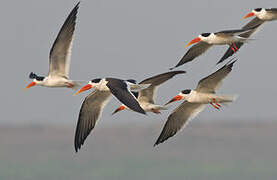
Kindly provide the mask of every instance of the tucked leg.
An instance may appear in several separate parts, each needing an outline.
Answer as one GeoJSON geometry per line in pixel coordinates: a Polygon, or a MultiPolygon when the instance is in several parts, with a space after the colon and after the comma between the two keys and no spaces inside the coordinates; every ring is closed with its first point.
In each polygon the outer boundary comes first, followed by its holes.
{"type": "Polygon", "coordinates": [[[211,104],[213,108],[214,106],[214,108],[219,110],[219,107],[218,107],[211,102],[210,104],[211,104]]]}
{"type": "Polygon", "coordinates": [[[215,98],[214,100],[213,98],[213,104],[214,102],[216,106],[221,107],[220,103],[219,105],[218,103],[215,98]]]}
{"type": "Polygon", "coordinates": [[[152,108],[151,111],[156,114],[160,114],[161,112],[157,109],[152,108]]]}
{"type": "Polygon", "coordinates": [[[233,45],[233,46],[237,52],[239,50],[235,44],[234,42],[233,45]]]}
{"type": "Polygon", "coordinates": [[[236,53],[236,50],[231,46],[230,46],[234,53],[236,53]]]}
{"type": "Polygon", "coordinates": [[[67,88],[73,88],[74,85],[70,83],[68,83],[67,86],[67,88]]]}

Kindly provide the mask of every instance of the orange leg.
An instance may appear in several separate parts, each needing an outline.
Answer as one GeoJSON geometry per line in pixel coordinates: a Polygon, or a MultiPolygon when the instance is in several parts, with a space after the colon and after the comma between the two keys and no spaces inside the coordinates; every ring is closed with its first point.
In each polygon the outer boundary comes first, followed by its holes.
{"type": "Polygon", "coordinates": [[[151,109],[152,112],[156,114],[160,114],[161,112],[157,109],[153,109],[155,108],[151,109]]]}
{"type": "Polygon", "coordinates": [[[211,102],[210,104],[216,109],[220,110],[220,108],[215,105],[211,102]]]}
{"type": "Polygon", "coordinates": [[[216,100],[215,98],[212,99],[212,103],[209,104],[212,104],[213,107],[216,107],[216,109],[220,109],[221,105],[216,100]],[[213,103],[215,103],[213,104],[213,103]],[[216,104],[214,105],[214,104],[216,104]]]}
{"type": "Polygon", "coordinates": [[[231,46],[230,46],[234,53],[236,53],[236,50],[231,46]]]}
{"type": "Polygon", "coordinates": [[[67,88],[73,88],[74,85],[70,83],[68,83],[67,88]]]}
{"type": "Polygon", "coordinates": [[[221,105],[217,103],[216,99],[213,99],[213,104],[214,102],[216,106],[221,107],[221,105]]]}
{"type": "Polygon", "coordinates": [[[234,42],[233,45],[233,46],[237,52],[239,50],[235,44],[234,42]]]}

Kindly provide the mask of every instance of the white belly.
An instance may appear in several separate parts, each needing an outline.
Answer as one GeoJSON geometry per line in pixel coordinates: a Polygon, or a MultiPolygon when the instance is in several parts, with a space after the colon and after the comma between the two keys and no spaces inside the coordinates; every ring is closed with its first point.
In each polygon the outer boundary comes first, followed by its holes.
{"type": "Polygon", "coordinates": [[[188,102],[195,103],[201,103],[206,104],[212,102],[212,99],[218,97],[214,94],[210,93],[202,93],[196,92],[194,91],[189,97],[187,100],[188,102]]]}
{"type": "Polygon", "coordinates": [[[53,77],[54,78],[48,78],[42,83],[44,84],[40,84],[43,86],[50,87],[67,87],[69,84],[69,80],[64,78],[59,78],[61,77],[57,78],[53,77]]]}
{"type": "Polygon", "coordinates": [[[215,39],[213,39],[212,44],[217,45],[226,45],[226,44],[228,45],[238,41],[240,40],[232,36],[229,37],[218,37],[215,39]]]}

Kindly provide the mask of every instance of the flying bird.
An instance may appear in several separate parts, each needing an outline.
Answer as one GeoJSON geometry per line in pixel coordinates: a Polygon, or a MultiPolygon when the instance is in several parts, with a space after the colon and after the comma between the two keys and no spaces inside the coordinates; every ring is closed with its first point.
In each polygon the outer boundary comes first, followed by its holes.
{"type": "Polygon", "coordinates": [[[58,34],[50,51],[49,60],[49,72],[47,77],[39,76],[32,72],[30,73],[29,78],[34,80],[24,88],[26,89],[36,85],[44,86],[49,87],[61,87],[76,88],[81,85],[84,81],[79,81],[69,80],[69,72],[70,60],[72,44],[76,21],[76,15],[77,15],[80,2],[79,1],[70,13],[64,23],[58,34]]]}
{"type": "Polygon", "coordinates": [[[232,95],[216,95],[216,91],[220,86],[223,80],[232,70],[233,65],[237,60],[230,62],[225,65],[221,68],[212,74],[206,77],[199,81],[197,86],[195,90],[187,89],[182,91],[176,96],[167,103],[167,104],[184,99],[185,101],[174,110],[169,116],[167,121],[164,126],[162,131],[155,144],[153,145],[155,146],[165,141],[169,138],[173,136],[184,127],[188,120],[193,118],[204,109],[207,104],[211,104],[213,108],[220,109],[222,106],[218,103],[229,103],[235,100],[236,96],[232,95]]]}
{"type": "MultiPolygon", "coordinates": [[[[268,9],[262,8],[257,8],[253,10],[245,16],[244,15],[244,19],[254,16],[257,16],[253,19],[242,28],[243,29],[248,29],[254,27],[256,27],[250,31],[247,32],[240,35],[241,37],[248,38],[257,31],[258,28],[265,22],[276,20],[277,20],[277,8],[272,8],[268,9]]],[[[233,52],[232,48],[228,48],[228,49],[220,60],[217,64],[221,63],[222,62],[234,54],[234,50],[233,52]]],[[[244,43],[242,42],[238,42],[234,43],[238,50],[244,43]]]]}
{"type": "Polygon", "coordinates": [[[135,84],[135,80],[124,80],[113,78],[105,78],[101,79],[99,78],[91,80],[88,84],[84,86],[78,91],[74,94],[76,95],[84,91],[94,88],[95,90],[88,95],[83,102],[80,111],[77,125],[75,133],[75,138],[74,142],[75,146],[75,151],[78,152],[78,151],[84,143],[85,140],[95,126],[96,122],[99,118],[101,114],[104,107],[108,101],[112,93],[120,102],[121,102],[129,108],[137,112],[142,114],[146,114],[145,112],[131,92],[131,90],[140,90],[149,86],[149,84],[140,84],[142,85],[135,84]]]}
{"type": "Polygon", "coordinates": [[[171,69],[171,70],[175,68],[193,60],[204,53],[211,47],[214,45],[229,45],[233,52],[236,52],[238,49],[235,44],[237,42],[247,42],[249,38],[245,38],[240,35],[242,34],[251,31],[252,29],[257,27],[253,27],[248,29],[230,30],[221,31],[214,33],[203,33],[189,42],[186,46],[186,47],[191,45],[194,44],[187,52],[178,63],[175,67],[169,69],[171,69]]]}
{"type": "MultiPolygon", "coordinates": [[[[160,110],[164,110],[168,109],[164,106],[155,104],[154,100],[155,94],[158,88],[158,86],[170,79],[174,77],[174,76],[178,74],[183,74],[187,72],[183,71],[172,71],[170,72],[169,72],[157,75],[146,79],[140,82],[139,84],[151,84],[149,87],[142,90],[138,92],[132,92],[137,99],[141,107],[147,112],[152,112],[158,114],[160,113],[160,110]]],[[[114,114],[125,109],[131,110],[128,108],[123,104],[112,113],[114,114]]]]}

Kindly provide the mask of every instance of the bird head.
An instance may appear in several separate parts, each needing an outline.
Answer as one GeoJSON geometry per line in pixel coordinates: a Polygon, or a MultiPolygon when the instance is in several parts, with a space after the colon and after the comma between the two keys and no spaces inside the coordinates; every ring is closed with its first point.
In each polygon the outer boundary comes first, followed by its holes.
{"type": "Polygon", "coordinates": [[[201,34],[197,37],[190,41],[185,47],[187,47],[193,44],[197,43],[201,41],[207,41],[213,33],[203,33],[201,34]]]}
{"type": "Polygon", "coordinates": [[[167,103],[164,105],[167,105],[173,102],[178,101],[184,99],[186,100],[189,96],[191,92],[191,89],[188,89],[181,91],[178,95],[174,97],[167,103]]]}
{"type": "Polygon", "coordinates": [[[101,79],[99,78],[91,80],[88,82],[89,83],[85,85],[74,94],[75,95],[76,95],[84,91],[86,91],[94,87],[95,87],[100,83],[101,79]]]}
{"type": "Polygon", "coordinates": [[[257,16],[258,17],[265,12],[265,9],[263,8],[258,8],[254,9],[249,13],[242,18],[245,19],[253,16],[257,16]]]}
{"type": "Polygon", "coordinates": [[[24,88],[25,90],[29,88],[38,84],[42,84],[43,80],[44,82],[45,77],[41,76],[37,76],[35,73],[31,72],[29,75],[29,78],[34,80],[30,83],[24,88]]]}

